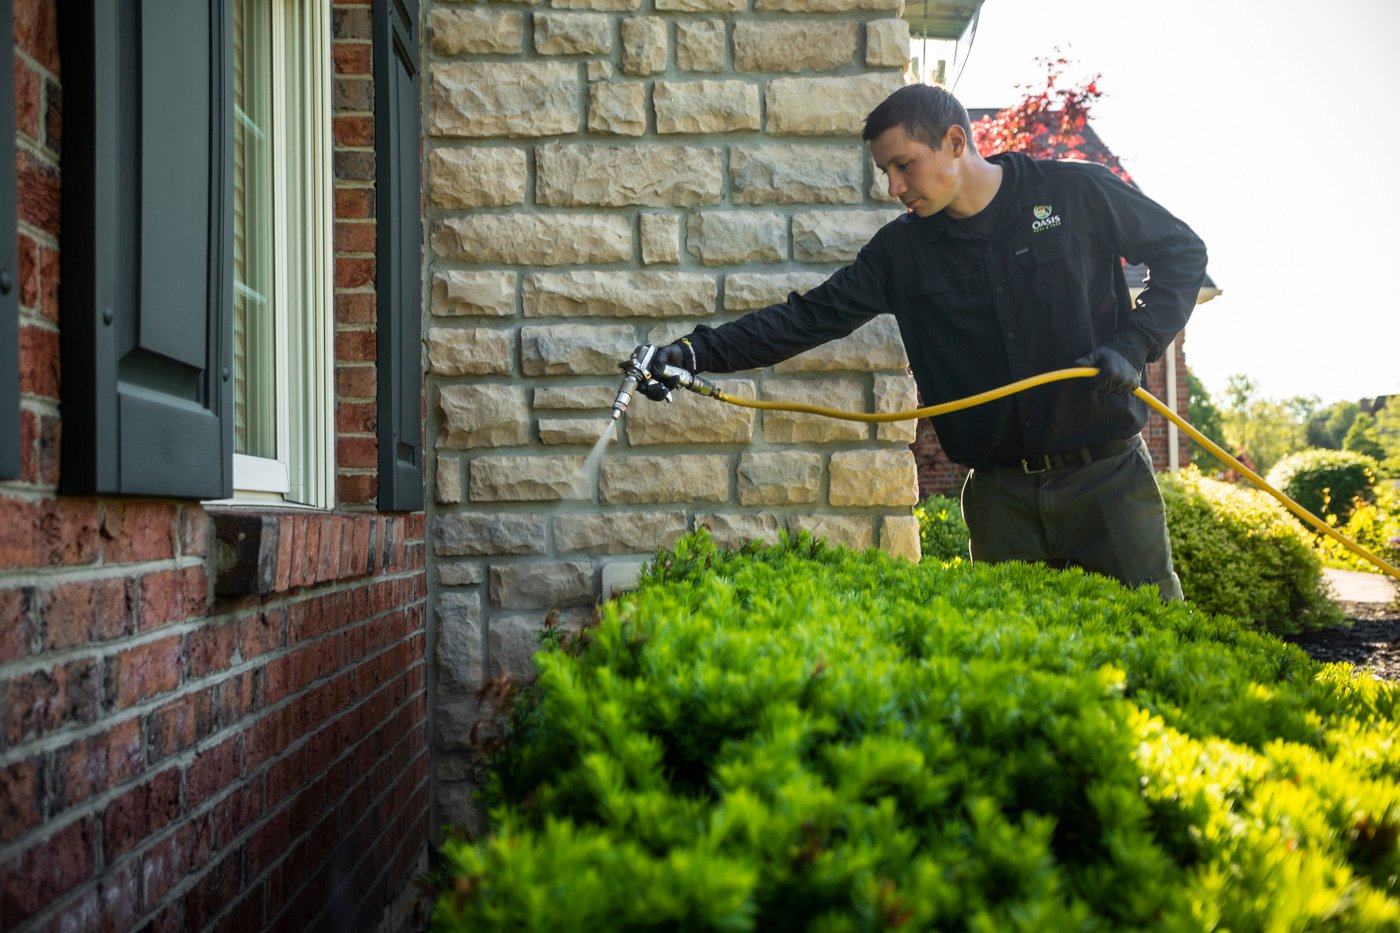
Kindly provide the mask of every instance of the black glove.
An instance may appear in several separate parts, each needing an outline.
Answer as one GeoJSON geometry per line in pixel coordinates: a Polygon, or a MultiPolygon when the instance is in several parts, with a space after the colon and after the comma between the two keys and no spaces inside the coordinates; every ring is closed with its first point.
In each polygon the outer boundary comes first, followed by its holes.
{"type": "Polygon", "coordinates": [[[693,373],[698,370],[697,359],[694,349],[688,338],[683,338],[657,349],[652,362],[654,376],[669,389],[675,389],[679,380],[675,377],[661,377],[657,375],[663,364],[681,368],[693,373]]]}
{"type": "Polygon", "coordinates": [[[1100,371],[1094,381],[1094,388],[1099,391],[1116,394],[1129,394],[1140,385],[1141,374],[1125,357],[1115,350],[1106,346],[1101,346],[1075,361],[1075,367],[1097,367],[1100,371]]]}

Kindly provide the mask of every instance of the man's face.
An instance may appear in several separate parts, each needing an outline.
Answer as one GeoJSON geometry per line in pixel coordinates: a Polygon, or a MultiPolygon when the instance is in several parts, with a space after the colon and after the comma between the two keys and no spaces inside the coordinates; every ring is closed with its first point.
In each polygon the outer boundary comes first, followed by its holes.
{"type": "Polygon", "coordinates": [[[907,208],[921,217],[928,217],[945,209],[959,192],[960,158],[966,143],[961,127],[953,127],[945,134],[942,145],[938,150],[911,138],[900,124],[884,131],[871,142],[871,153],[877,167],[886,173],[889,194],[901,200],[907,208]]]}

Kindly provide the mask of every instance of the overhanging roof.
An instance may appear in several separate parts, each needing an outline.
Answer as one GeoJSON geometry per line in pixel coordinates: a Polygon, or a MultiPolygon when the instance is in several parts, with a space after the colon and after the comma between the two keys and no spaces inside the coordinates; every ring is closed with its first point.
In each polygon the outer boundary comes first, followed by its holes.
{"type": "Polygon", "coordinates": [[[918,38],[956,40],[962,36],[984,0],[907,0],[902,17],[910,23],[911,35],[918,38]]]}

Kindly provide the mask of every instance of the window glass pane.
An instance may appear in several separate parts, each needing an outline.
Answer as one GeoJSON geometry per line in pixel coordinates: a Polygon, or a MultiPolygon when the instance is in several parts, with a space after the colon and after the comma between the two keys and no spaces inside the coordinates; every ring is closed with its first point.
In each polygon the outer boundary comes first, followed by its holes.
{"type": "Polygon", "coordinates": [[[234,0],[234,95],[235,99],[234,170],[234,311],[235,451],[259,457],[276,457],[276,412],[275,337],[273,273],[274,227],[273,223],[271,10],[269,0],[234,0]]]}

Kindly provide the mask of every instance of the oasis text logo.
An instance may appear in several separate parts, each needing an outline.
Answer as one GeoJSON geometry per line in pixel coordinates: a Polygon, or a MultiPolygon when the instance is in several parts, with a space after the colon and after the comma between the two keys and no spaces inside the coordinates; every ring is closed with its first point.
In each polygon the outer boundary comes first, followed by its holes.
{"type": "Polygon", "coordinates": [[[1061,225],[1061,217],[1053,212],[1052,205],[1037,205],[1033,207],[1033,214],[1036,219],[1032,223],[1032,232],[1038,232],[1061,225]]]}

